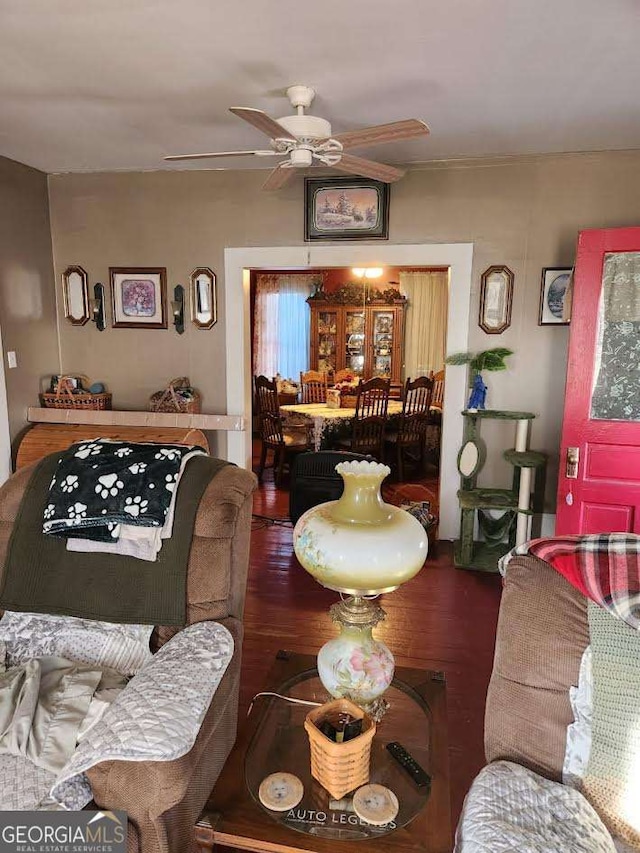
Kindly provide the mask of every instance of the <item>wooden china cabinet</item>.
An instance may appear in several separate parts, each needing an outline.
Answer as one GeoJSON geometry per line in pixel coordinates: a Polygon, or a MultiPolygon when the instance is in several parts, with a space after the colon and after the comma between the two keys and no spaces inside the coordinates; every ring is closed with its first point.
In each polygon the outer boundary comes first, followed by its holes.
{"type": "Polygon", "coordinates": [[[345,288],[346,293],[339,292],[328,299],[312,297],[308,300],[311,311],[310,360],[311,369],[330,372],[346,369],[350,370],[357,376],[367,379],[374,377],[390,378],[393,384],[401,383],[405,298],[398,294],[388,299],[372,299],[356,304],[354,299],[349,300],[350,289],[345,288]]]}

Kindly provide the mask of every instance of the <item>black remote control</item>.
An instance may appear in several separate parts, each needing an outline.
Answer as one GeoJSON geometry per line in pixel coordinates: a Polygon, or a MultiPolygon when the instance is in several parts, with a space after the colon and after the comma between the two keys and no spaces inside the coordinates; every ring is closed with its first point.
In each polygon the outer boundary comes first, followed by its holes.
{"type": "Polygon", "coordinates": [[[391,742],[386,745],[387,749],[393,757],[400,765],[411,777],[418,787],[422,788],[431,786],[431,777],[415,760],[399,742],[391,742]]]}

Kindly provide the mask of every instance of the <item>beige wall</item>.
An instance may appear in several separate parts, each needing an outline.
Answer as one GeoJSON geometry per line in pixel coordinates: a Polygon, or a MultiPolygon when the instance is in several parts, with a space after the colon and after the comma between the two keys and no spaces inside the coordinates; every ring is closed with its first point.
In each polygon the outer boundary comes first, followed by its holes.
{"type": "Polygon", "coordinates": [[[36,405],[42,380],[59,371],[56,323],[56,312],[48,205],[47,177],[42,172],[0,157],[0,316],[8,397],[10,433],[13,439],[26,424],[27,406],[36,405]],[[17,353],[18,368],[6,370],[6,352],[11,350],[17,353]]]}
{"type": "MultiPolygon", "coordinates": [[[[472,350],[504,345],[516,351],[505,374],[488,374],[490,407],[532,410],[539,415],[532,429],[532,446],[547,451],[551,457],[547,497],[550,508],[554,502],[559,435],[562,413],[568,329],[537,326],[541,268],[572,265],[577,232],[583,228],[637,224],[640,220],[640,151],[438,164],[412,171],[392,189],[389,240],[396,243],[473,242],[475,247],[470,336],[472,350]],[[502,336],[486,336],[477,325],[480,273],[490,264],[506,264],[516,273],[512,326],[502,336]]],[[[184,283],[195,266],[210,265],[222,279],[224,247],[303,244],[303,181],[272,194],[260,192],[264,171],[188,171],[125,174],[55,175],[49,178],[56,281],[67,264],[79,264],[89,271],[92,282],[108,280],[108,266],[167,266],[169,288],[184,283]]],[[[210,332],[189,328],[181,338],[172,331],[95,330],[95,326],[73,327],[63,322],[60,333],[63,371],[82,371],[109,384],[118,408],[145,406],[148,395],[173,376],[187,374],[203,394],[205,411],[222,412],[225,404],[224,348],[225,343],[224,308],[222,288],[218,289],[220,321],[210,332]]],[[[495,452],[483,478],[486,484],[509,485],[511,468],[500,460],[500,450],[514,443],[510,426],[486,424],[486,433],[495,452]]]]}

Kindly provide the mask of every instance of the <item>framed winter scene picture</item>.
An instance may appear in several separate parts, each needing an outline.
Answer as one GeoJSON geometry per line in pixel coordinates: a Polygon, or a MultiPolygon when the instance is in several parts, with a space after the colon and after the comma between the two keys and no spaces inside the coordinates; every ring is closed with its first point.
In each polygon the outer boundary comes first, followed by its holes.
{"type": "Polygon", "coordinates": [[[365,178],[345,178],[305,179],[305,241],[327,240],[388,239],[389,184],[365,178]]]}
{"type": "Polygon", "coordinates": [[[570,309],[572,268],[543,268],[542,273],[538,325],[570,325],[570,309]]]}
{"type": "Polygon", "coordinates": [[[113,307],[113,328],[167,329],[166,300],[166,268],[144,268],[109,268],[113,307]]]}

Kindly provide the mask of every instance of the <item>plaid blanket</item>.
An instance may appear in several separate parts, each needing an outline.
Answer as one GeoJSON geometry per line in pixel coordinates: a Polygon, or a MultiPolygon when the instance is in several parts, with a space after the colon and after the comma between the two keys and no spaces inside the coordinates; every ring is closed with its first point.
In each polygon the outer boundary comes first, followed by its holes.
{"type": "Polygon", "coordinates": [[[626,533],[611,533],[607,534],[574,535],[532,540],[514,548],[500,560],[499,567],[501,574],[505,574],[508,564],[513,557],[521,555],[532,555],[550,564],[584,595],[634,628],[640,629],[640,536],[626,533]]]}

